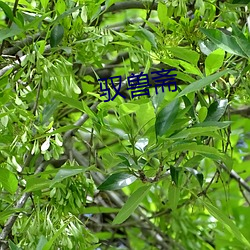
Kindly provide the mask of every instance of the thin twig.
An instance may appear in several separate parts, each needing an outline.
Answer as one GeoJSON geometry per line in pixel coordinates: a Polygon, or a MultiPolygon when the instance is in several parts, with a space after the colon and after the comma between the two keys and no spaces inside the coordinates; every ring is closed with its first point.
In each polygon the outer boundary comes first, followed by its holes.
{"type": "Polygon", "coordinates": [[[41,79],[39,83],[38,82],[38,87],[37,92],[36,99],[33,109],[33,114],[36,115],[36,113],[38,105],[40,95],[41,85],[41,79]]]}
{"type": "Polygon", "coordinates": [[[237,174],[234,170],[230,170],[226,167],[224,163],[219,164],[217,165],[224,170],[229,174],[232,179],[236,180],[239,184],[240,185],[247,191],[250,192],[250,186],[237,174]]]}
{"type": "Polygon", "coordinates": [[[149,10],[147,13],[146,19],[142,25],[141,26],[143,29],[145,27],[146,23],[146,21],[148,21],[150,17],[152,10],[153,7],[155,3],[155,0],[153,0],[153,1],[149,10]]]}
{"type": "Polygon", "coordinates": [[[248,198],[241,185],[239,185],[240,190],[245,200],[248,205],[249,207],[250,205],[250,200],[248,198]]]}

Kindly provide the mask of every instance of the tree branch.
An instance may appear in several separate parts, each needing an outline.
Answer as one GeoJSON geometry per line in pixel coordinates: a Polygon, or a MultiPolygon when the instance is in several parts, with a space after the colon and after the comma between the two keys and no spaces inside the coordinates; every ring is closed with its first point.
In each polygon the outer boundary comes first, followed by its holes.
{"type": "MultiPolygon", "coordinates": [[[[15,60],[13,63],[6,66],[0,70],[0,77],[2,76],[8,71],[12,69],[14,69],[14,70],[19,68],[21,65],[20,66],[20,61],[23,62],[27,56],[28,55],[25,55],[21,57],[20,56],[19,60],[15,60]]],[[[45,51],[43,52],[49,52],[51,48],[50,45],[46,45],[45,47],[45,51]]]]}
{"type": "Polygon", "coordinates": [[[230,113],[233,114],[240,115],[244,117],[249,118],[250,116],[250,106],[243,106],[241,107],[240,107],[236,109],[230,109],[230,113]]]}
{"type": "Polygon", "coordinates": [[[13,47],[7,48],[3,50],[3,55],[15,55],[18,51],[22,49],[26,46],[30,45],[34,42],[45,36],[45,32],[41,32],[37,33],[32,36],[28,36],[24,39],[13,44],[13,47]]]}

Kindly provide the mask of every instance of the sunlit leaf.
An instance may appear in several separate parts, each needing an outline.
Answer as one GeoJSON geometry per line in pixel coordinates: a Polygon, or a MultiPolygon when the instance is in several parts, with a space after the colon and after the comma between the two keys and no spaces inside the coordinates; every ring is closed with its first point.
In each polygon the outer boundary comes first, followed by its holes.
{"type": "Polygon", "coordinates": [[[131,184],[132,183],[137,179],[134,175],[122,172],[117,173],[113,174],[106,179],[98,188],[100,190],[115,190],[120,189],[131,184]]]}
{"type": "Polygon", "coordinates": [[[220,49],[218,49],[209,54],[205,61],[205,69],[206,75],[210,75],[220,69],[223,64],[225,54],[224,50],[220,49]]]}
{"type": "Polygon", "coordinates": [[[200,56],[198,52],[188,49],[180,47],[172,47],[168,49],[168,50],[173,53],[173,55],[179,58],[191,63],[192,65],[196,66],[198,62],[200,56]]]}
{"type": "Polygon", "coordinates": [[[0,168],[0,182],[5,189],[12,194],[14,194],[16,191],[18,187],[18,181],[16,177],[12,172],[7,169],[3,168],[0,168]]]}
{"type": "Polygon", "coordinates": [[[160,3],[159,1],[157,10],[158,16],[158,17],[161,23],[166,24],[168,19],[167,12],[167,7],[165,3],[161,2],[160,3]]]}
{"type": "Polygon", "coordinates": [[[198,117],[200,122],[203,122],[205,119],[207,115],[207,108],[203,106],[204,107],[201,107],[198,113],[198,117]]]}
{"type": "Polygon", "coordinates": [[[43,8],[46,9],[49,2],[49,0],[42,0],[40,1],[43,8]]]}

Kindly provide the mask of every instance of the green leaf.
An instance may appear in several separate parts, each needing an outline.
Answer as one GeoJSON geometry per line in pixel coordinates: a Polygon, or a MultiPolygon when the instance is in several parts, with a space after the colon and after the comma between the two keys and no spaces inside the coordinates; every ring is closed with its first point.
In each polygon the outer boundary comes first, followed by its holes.
{"type": "Polygon", "coordinates": [[[176,118],[179,108],[179,104],[178,99],[174,99],[174,100],[161,110],[157,116],[156,117],[155,128],[156,132],[156,136],[161,136],[165,134],[174,122],[176,118]]]}
{"type": "Polygon", "coordinates": [[[202,173],[193,168],[186,167],[185,169],[193,175],[195,176],[199,183],[201,187],[202,187],[204,179],[204,177],[202,173]]]}
{"type": "Polygon", "coordinates": [[[50,43],[51,47],[55,47],[60,43],[63,38],[64,33],[64,29],[62,25],[60,24],[59,24],[55,26],[54,27],[51,32],[50,41],[50,43]]]}
{"type": "Polygon", "coordinates": [[[220,48],[232,54],[238,55],[242,57],[246,57],[246,55],[237,42],[236,38],[232,36],[229,36],[225,34],[221,31],[216,29],[208,29],[200,28],[201,32],[202,32],[213,42],[220,48]]]}
{"type": "Polygon", "coordinates": [[[55,100],[52,100],[51,103],[47,104],[44,105],[44,108],[42,114],[42,124],[46,124],[50,119],[53,115],[56,109],[58,108],[59,102],[55,100]]]}
{"type": "Polygon", "coordinates": [[[169,206],[173,211],[177,209],[178,202],[180,197],[180,189],[172,182],[169,187],[168,192],[168,202],[169,206]]]}
{"type": "Polygon", "coordinates": [[[79,10],[79,9],[83,7],[83,5],[79,5],[75,7],[73,7],[73,8],[66,11],[57,17],[55,21],[52,23],[57,23],[61,20],[68,16],[69,15],[70,15],[75,12],[79,10]]]}
{"type": "Polygon", "coordinates": [[[245,36],[239,28],[233,23],[232,24],[232,35],[235,37],[241,38],[243,40],[247,42],[248,42],[247,38],[245,36]]]}
{"type": "Polygon", "coordinates": [[[192,92],[194,92],[201,89],[217,80],[224,75],[230,72],[230,70],[226,70],[219,72],[201,79],[196,81],[189,85],[177,95],[177,98],[192,92]]]}
{"type": "Polygon", "coordinates": [[[7,38],[18,35],[23,32],[23,29],[21,29],[17,26],[15,25],[10,28],[4,29],[2,29],[0,31],[0,42],[7,38]]]}
{"type": "Polygon", "coordinates": [[[170,172],[171,178],[175,185],[178,186],[179,174],[179,172],[182,170],[179,168],[175,168],[177,167],[170,166],[170,172]]]}
{"type": "Polygon", "coordinates": [[[49,0],[40,0],[41,4],[44,9],[46,9],[49,2],[49,0]]]}
{"type": "Polygon", "coordinates": [[[161,23],[166,24],[167,24],[168,17],[167,14],[167,7],[165,3],[164,5],[164,3],[160,1],[158,4],[157,11],[158,17],[161,23]]]}
{"type": "Polygon", "coordinates": [[[42,250],[47,250],[51,249],[51,248],[53,244],[53,243],[65,229],[68,225],[70,223],[68,222],[69,223],[63,222],[65,223],[64,226],[63,226],[58,230],[54,233],[53,237],[46,243],[42,250]]]}
{"type": "Polygon", "coordinates": [[[16,245],[10,240],[8,241],[10,249],[11,250],[23,250],[20,248],[16,245]]]}
{"type": "Polygon", "coordinates": [[[152,47],[156,48],[157,46],[155,39],[155,35],[151,32],[150,31],[139,26],[141,32],[140,32],[144,40],[146,40],[150,42],[152,46],[152,47]]]}
{"type": "Polygon", "coordinates": [[[184,95],[183,97],[182,95],[182,98],[184,102],[186,108],[189,108],[188,111],[189,116],[193,119],[195,120],[196,118],[194,111],[194,108],[190,100],[184,95]]]}
{"type": "Polygon", "coordinates": [[[218,48],[218,46],[211,41],[207,39],[203,41],[200,40],[199,42],[199,46],[202,53],[206,55],[209,55],[210,53],[218,48]]]}
{"type": "Polygon", "coordinates": [[[199,76],[202,77],[203,75],[198,67],[191,64],[187,62],[179,60],[179,65],[180,65],[184,68],[186,73],[194,74],[199,76]]]}
{"type": "Polygon", "coordinates": [[[55,184],[56,183],[61,182],[62,180],[71,176],[73,176],[86,171],[86,169],[82,167],[76,166],[77,167],[71,166],[67,166],[65,167],[60,169],[52,181],[51,186],[55,184]]]}
{"type": "Polygon", "coordinates": [[[131,215],[141,202],[148,192],[151,186],[149,185],[144,185],[136,190],[128,199],[117,215],[112,223],[113,224],[120,224],[123,222],[131,215]]]}
{"type": "Polygon", "coordinates": [[[197,166],[200,164],[200,160],[201,161],[205,158],[201,155],[195,155],[195,156],[186,161],[184,165],[185,169],[186,167],[188,168],[192,168],[190,167],[194,168],[192,167],[197,166]]]}
{"type": "Polygon", "coordinates": [[[117,1],[118,0],[106,0],[105,3],[105,8],[107,9],[117,1]]]}
{"type": "Polygon", "coordinates": [[[16,177],[12,172],[7,169],[3,168],[0,168],[0,182],[4,188],[5,189],[12,194],[14,194],[16,191],[18,187],[18,181],[16,177]]]}
{"type": "Polygon", "coordinates": [[[26,177],[26,187],[24,191],[25,192],[37,191],[42,190],[49,188],[51,184],[51,180],[46,179],[41,177],[38,178],[37,176],[26,177]]]}
{"type": "MultiPolygon", "coordinates": [[[[250,57],[250,43],[249,41],[239,28],[234,24],[232,24],[232,33],[234,37],[235,37],[237,42],[241,48],[248,57],[250,57]]],[[[243,71],[242,74],[244,74],[243,71]]]]}
{"type": "Polygon", "coordinates": [[[5,211],[0,212],[0,222],[3,223],[4,223],[6,219],[8,219],[9,216],[15,213],[22,212],[24,211],[23,207],[21,210],[20,208],[18,209],[9,208],[7,207],[5,211]]]}
{"type": "Polygon", "coordinates": [[[50,16],[51,14],[51,12],[48,12],[43,15],[41,16],[35,16],[35,18],[32,16],[26,14],[28,13],[25,13],[26,18],[28,15],[32,21],[25,26],[24,29],[26,31],[32,29],[37,28],[45,18],[50,16]]]}
{"type": "Polygon", "coordinates": [[[205,61],[205,72],[207,76],[210,75],[220,69],[223,64],[224,61],[225,51],[221,49],[218,49],[209,54],[205,61]]]}
{"type": "Polygon", "coordinates": [[[203,108],[202,106],[198,112],[198,117],[200,122],[203,122],[205,119],[207,115],[208,110],[207,109],[204,105],[203,108]]]}
{"type": "Polygon", "coordinates": [[[224,114],[226,110],[228,104],[228,100],[226,99],[221,99],[223,100],[216,101],[209,106],[208,111],[207,118],[206,116],[205,122],[210,121],[219,121],[219,120],[224,114]]]}
{"type": "Polygon", "coordinates": [[[53,96],[53,97],[62,102],[67,104],[72,107],[77,109],[83,112],[85,112],[85,110],[81,102],[72,98],[71,98],[67,96],[65,96],[57,92],[55,92],[53,96]]]}
{"type": "Polygon", "coordinates": [[[14,17],[13,13],[11,9],[7,4],[2,1],[0,1],[0,8],[2,8],[6,16],[12,21],[14,21],[14,17]]]}
{"type": "Polygon", "coordinates": [[[194,142],[190,142],[192,143],[182,140],[178,140],[177,142],[171,145],[170,152],[178,152],[185,151],[190,149],[190,146],[194,146],[198,144],[194,142]]]}
{"type": "Polygon", "coordinates": [[[186,129],[170,137],[170,139],[188,139],[193,138],[197,136],[207,135],[205,134],[210,131],[214,131],[220,128],[216,127],[194,127],[196,128],[191,127],[191,128],[186,129]]]}
{"type": "Polygon", "coordinates": [[[19,12],[17,12],[16,15],[18,17],[14,17],[14,21],[17,25],[17,26],[21,28],[21,29],[24,28],[24,20],[23,15],[19,12]]]}
{"type": "Polygon", "coordinates": [[[228,127],[228,126],[233,123],[230,121],[216,122],[218,121],[203,121],[205,122],[195,124],[193,127],[217,127],[217,129],[220,129],[228,127]]]}
{"type": "Polygon", "coordinates": [[[134,182],[137,178],[133,175],[127,173],[121,172],[113,174],[106,179],[98,188],[100,190],[117,190],[129,185],[134,182]]]}
{"type": "Polygon", "coordinates": [[[151,99],[153,106],[155,110],[156,113],[158,109],[162,102],[163,102],[166,92],[162,92],[160,87],[158,90],[158,94],[154,94],[154,95],[151,99]]]}
{"type": "Polygon", "coordinates": [[[110,213],[114,213],[119,212],[120,209],[111,207],[94,206],[90,206],[92,207],[84,207],[80,208],[81,215],[82,214],[97,214],[110,213]]]}
{"type": "Polygon", "coordinates": [[[123,104],[119,105],[119,108],[121,113],[126,115],[135,112],[140,109],[140,105],[132,103],[121,103],[123,104]]]}
{"type": "Polygon", "coordinates": [[[82,101],[82,105],[83,109],[85,112],[90,118],[95,119],[96,118],[96,114],[89,108],[85,101],[82,101]]]}
{"type": "Polygon", "coordinates": [[[233,236],[234,236],[239,240],[245,245],[249,248],[250,248],[250,243],[240,231],[233,221],[228,218],[223,212],[208,202],[202,201],[209,213],[214,217],[220,222],[221,222],[226,229],[230,232],[231,232],[233,236]]]}
{"type": "Polygon", "coordinates": [[[177,74],[176,78],[188,83],[191,83],[195,81],[195,79],[189,75],[185,73],[183,73],[179,71],[177,71],[176,74],[177,74]]]}
{"type": "Polygon", "coordinates": [[[192,65],[196,66],[198,62],[200,55],[198,52],[188,49],[179,47],[172,47],[167,49],[174,54],[174,56],[184,60],[191,63],[192,65]]]}
{"type": "Polygon", "coordinates": [[[216,148],[205,145],[197,145],[197,144],[193,142],[191,143],[185,143],[181,145],[178,144],[173,147],[172,146],[171,152],[177,152],[185,150],[196,152],[204,156],[216,161],[221,160],[227,165],[230,167],[231,167],[230,159],[232,159],[225,154],[219,152],[216,148]]]}
{"type": "Polygon", "coordinates": [[[239,37],[235,37],[236,40],[240,47],[249,58],[250,56],[250,43],[247,38],[242,39],[239,37]]]}
{"type": "Polygon", "coordinates": [[[48,242],[45,236],[43,235],[41,235],[37,246],[36,249],[37,250],[43,250],[43,248],[46,244],[48,242]]]}

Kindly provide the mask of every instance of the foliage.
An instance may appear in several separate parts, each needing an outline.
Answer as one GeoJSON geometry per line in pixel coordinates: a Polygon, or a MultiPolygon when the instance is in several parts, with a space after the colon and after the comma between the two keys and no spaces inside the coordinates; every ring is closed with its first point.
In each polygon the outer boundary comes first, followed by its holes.
{"type": "MultiPolygon", "coordinates": [[[[0,1],[0,105],[1,110],[0,119],[0,201],[0,243],[1,249],[175,249],[250,249],[249,215],[250,193],[249,181],[250,171],[248,167],[250,142],[249,135],[250,98],[249,73],[249,20],[248,1],[205,1],[201,0],[142,1],[97,0],[93,1],[73,0],[42,1],[28,0],[0,1]],[[132,74],[143,72],[150,75],[153,71],[176,68],[176,80],[178,88],[175,92],[166,87],[157,89],[151,76],[150,96],[132,97],[127,88],[125,79],[132,74]],[[114,77],[122,76],[121,92],[126,98],[119,95],[112,101],[107,102],[107,97],[101,95],[99,79],[114,77]]],[[[112,95],[116,95],[113,86],[109,83],[112,95]]]]}

